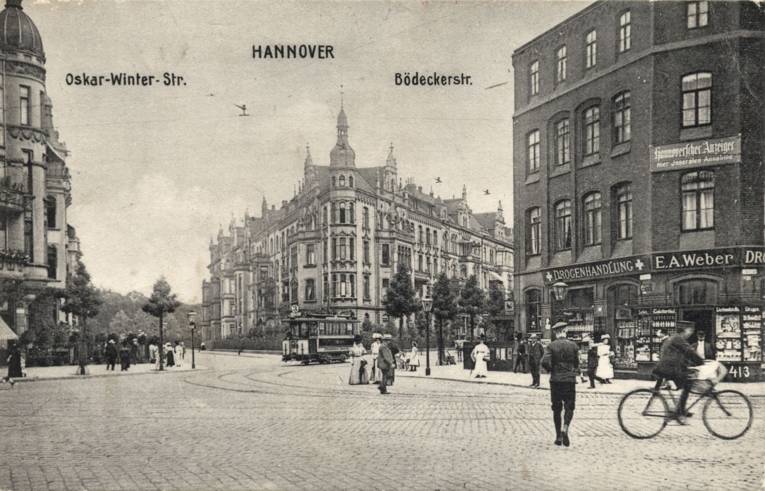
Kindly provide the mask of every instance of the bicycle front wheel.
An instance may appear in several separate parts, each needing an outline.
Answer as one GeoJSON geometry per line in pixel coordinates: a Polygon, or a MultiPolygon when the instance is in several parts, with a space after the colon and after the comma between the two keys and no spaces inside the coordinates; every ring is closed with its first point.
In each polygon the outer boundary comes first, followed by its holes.
{"type": "Polygon", "coordinates": [[[703,409],[703,422],[708,431],[718,438],[729,440],[737,439],[747,432],[751,426],[753,419],[753,410],[750,402],[746,396],[740,392],[733,390],[723,390],[709,395],[703,409]]]}
{"type": "Polygon", "coordinates": [[[630,436],[637,439],[646,439],[651,438],[659,434],[667,424],[668,406],[663,396],[649,389],[637,389],[626,394],[620,402],[618,410],[618,420],[622,430],[630,436]]]}

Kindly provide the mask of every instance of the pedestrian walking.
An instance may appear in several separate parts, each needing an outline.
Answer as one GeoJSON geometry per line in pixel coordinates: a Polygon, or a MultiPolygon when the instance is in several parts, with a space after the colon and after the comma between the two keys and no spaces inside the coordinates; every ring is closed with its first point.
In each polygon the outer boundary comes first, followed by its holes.
{"type": "Polygon", "coordinates": [[[615,355],[610,344],[610,337],[608,334],[604,334],[601,338],[601,343],[597,346],[598,359],[598,363],[596,371],[596,376],[598,379],[602,379],[602,383],[610,384],[614,376],[613,366],[610,359],[615,355]]]}
{"type": "Polygon", "coordinates": [[[365,384],[368,383],[367,365],[368,363],[364,356],[366,352],[362,343],[362,336],[358,334],[354,336],[354,343],[349,353],[351,357],[351,369],[349,379],[349,385],[365,384]]]}
{"type": "Polygon", "coordinates": [[[239,346],[237,354],[239,357],[244,350],[244,341],[242,340],[240,340],[239,346]]]}
{"type": "Polygon", "coordinates": [[[487,362],[490,358],[490,351],[488,347],[485,343],[485,335],[481,334],[479,342],[474,348],[471,353],[471,358],[474,363],[474,368],[472,373],[474,374],[475,378],[486,378],[487,374],[487,362]]]}
{"type": "Polygon", "coordinates": [[[174,352],[174,358],[175,366],[180,367],[178,368],[182,367],[182,363],[183,357],[182,352],[182,348],[178,340],[175,341],[174,352]]]}
{"type": "Polygon", "coordinates": [[[6,361],[8,365],[7,370],[7,376],[0,379],[0,383],[9,382],[12,388],[15,384],[14,378],[21,378],[23,374],[22,371],[21,352],[16,342],[9,341],[8,350],[10,351],[6,361]]]}
{"type": "Polygon", "coordinates": [[[388,394],[387,387],[394,377],[395,371],[395,360],[390,347],[392,340],[392,336],[386,333],[383,337],[383,341],[380,345],[377,359],[377,363],[381,373],[378,388],[381,394],[388,394]]]}
{"type": "Polygon", "coordinates": [[[130,350],[128,346],[127,342],[123,342],[120,349],[119,354],[120,359],[121,363],[121,371],[128,371],[130,364],[130,350]]]}
{"type": "Polygon", "coordinates": [[[118,358],[118,351],[114,340],[110,339],[107,344],[105,351],[105,355],[107,363],[106,369],[114,371],[117,358],[118,358]]]}
{"type": "Polygon", "coordinates": [[[172,345],[168,342],[165,346],[166,365],[169,369],[169,367],[174,367],[175,365],[175,360],[174,353],[172,345]]]}
{"type": "Polygon", "coordinates": [[[373,333],[372,336],[373,340],[370,349],[371,353],[372,365],[370,372],[370,381],[373,383],[379,383],[380,379],[381,379],[379,366],[378,365],[377,360],[381,343],[382,335],[379,333],[373,333]]]}
{"type": "Polygon", "coordinates": [[[138,355],[139,351],[138,340],[137,338],[133,338],[129,345],[130,351],[130,360],[131,364],[137,364],[138,362],[138,355]]]}
{"type": "Polygon", "coordinates": [[[588,389],[596,389],[595,380],[597,380],[601,383],[605,382],[596,376],[596,372],[598,364],[598,346],[591,338],[587,338],[588,346],[589,346],[587,354],[587,373],[589,381],[589,385],[588,389]]]}
{"type": "Polygon", "coordinates": [[[570,443],[569,429],[574,414],[576,394],[576,379],[579,374],[579,354],[577,344],[570,340],[566,339],[566,323],[561,321],[552,326],[556,338],[547,348],[542,360],[542,365],[550,374],[550,390],[553,416],[556,434],[555,445],[563,445],[568,447],[570,443]],[[565,408],[562,422],[561,413],[565,408]]]}
{"type": "Polygon", "coordinates": [[[513,371],[517,374],[519,366],[521,372],[525,374],[526,354],[526,344],[521,333],[519,333],[516,340],[516,357],[513,371]]]}
{"type": "Polygon", "coordinates": [[[544,355],[544,349],[537,335],[538,334],[531,334],[530,337],[529,360],[529,368],[532,375],[532,382],[531,387],[538,388],[540,387],[540,367],[541,361],[544,355]]]}

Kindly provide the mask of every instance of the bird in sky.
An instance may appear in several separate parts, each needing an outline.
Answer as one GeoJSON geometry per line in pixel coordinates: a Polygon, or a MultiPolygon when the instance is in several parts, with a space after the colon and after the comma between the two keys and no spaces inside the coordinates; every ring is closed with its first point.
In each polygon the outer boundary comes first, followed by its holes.
{"type": "Polygon", "coordinates": [[[489,195],[491,194],[489,190],[490,189],[484,189],[484,193],[485,195],[489,195]]]}
{"type": "Polygon", "coordinates": [[[442,181],[440,177],[436,177],[435,180],[436,183],[442,183],[442,181]]]}
{"type": "Polygon", "coordinates": [[[249,116],[249,114],[247,114],[247,108],[245,104],[240,105],[236,104],[233,104],[243,112],[238,116],[249,116]]]}

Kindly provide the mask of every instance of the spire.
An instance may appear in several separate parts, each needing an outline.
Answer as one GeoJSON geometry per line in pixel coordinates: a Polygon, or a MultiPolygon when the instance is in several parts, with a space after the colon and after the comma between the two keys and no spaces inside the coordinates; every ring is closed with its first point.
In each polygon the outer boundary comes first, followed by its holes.
{"type": "Polygon", "coordinates": [[[261,218],[265,218],[268,209],[268,205],[265,196],[263,196],[261,207],[261,218]]]}
{"type": "Polygon", "coordinates": [[[355,152],[351,147],[348,140],[348,129],[349,127],[347,117],[344,111],[344,104],[341,96],[341,108],[337,120],[337,141],[335,146],[330,153],[330,167],[355,167],[355,152]]]}
{"type": "Polygon", "coordinates": [[[394,167],[394,169],[397,165],[397,162],[395,158],[393,153],[394,149],[393,143],[391,141],[389,149],[389,153],[386,160],[386,166],[394,167]]]}
{"type": "Polygon", "coordinates": [[[306,147],[306,156],[304,164],[304,167],[308,167],[313,165],[312,157],[310,151],[310,146],[307,142],[306,147]]]}
{"type": "Polygon", "coordinates": [[[499,200],[498,205],[498,212],[502,212],[503,210],[502,204],[501,200],[499,200]]]}
{"type": "Polygon", "coordinates": [[[467,196],[466,185],[463,184],[462,195],[462,200],[465,201],[467,200],[467,196]]]}

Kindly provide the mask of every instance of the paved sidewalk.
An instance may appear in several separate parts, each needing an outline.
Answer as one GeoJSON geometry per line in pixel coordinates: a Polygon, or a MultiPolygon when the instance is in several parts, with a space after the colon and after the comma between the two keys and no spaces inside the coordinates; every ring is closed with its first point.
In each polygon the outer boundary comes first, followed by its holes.
{"type": "MultiPolygon", "coordinates": [[[[25,370],[28,376],[21,378],[15,378],[15,382],[30,382],[44,380],[80,379],[100,377],[118,377],[130,375],[186,372],[191,370],[190,358],[188,363],[184,363],[182,367],[164,367],[164,372],[157,371],[154,364],[147,363],[131,365],[128,371],[121,372],[118,364],[114,371],[106,370],[105,364],[91,364],[86,366],[86,375],[82,376],[78,375],[79,367],[75,365],[40,367],[27,367],[25,370]]],[[[195,372],[204,368],[197,364],[195,372]]]]}
{"type": "MultiPolygon", "coordinates": [[[[498,371],[489,371],[486,378],[479,379],[471,378],[469,370],[463,369],[461,363],[457,365],[445,366],[431,366],[431,374],[430,378],[435,379],[459,381],[470,383],[496,384],[530,388],[532,378],[530,373],[518,373],[498,371]]],[[[645,380],[616,379],[610,384],[601,384],[596,382],[596,389],[587,389],[590,380],[582,383],[580,378],[577,387],[578,391],[585,391],[593,393],[624,394],[634,389],[651,387],[653,383],[645,380]]],[[[722,383],[717,386],[718,390],[731,389],[737,390],[749,396],[758,397],[765,397],[765,382],[757,382],[753,383],[722,383]]],[[[421,365],[416,373],[402,370],[396,370],[396,377],[425,377],[425,370],[422,358],[421,365]]],[[[541,377],[541,389],[549,390],[549,375],[542,372],[541,377]]]]}

